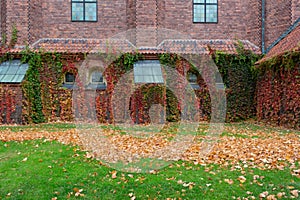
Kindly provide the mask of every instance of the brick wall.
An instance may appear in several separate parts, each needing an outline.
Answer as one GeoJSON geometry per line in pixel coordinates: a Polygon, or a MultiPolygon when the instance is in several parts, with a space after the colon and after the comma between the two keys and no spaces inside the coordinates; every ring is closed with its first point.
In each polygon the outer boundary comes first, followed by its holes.
{"type": "Polygon", "coordinates": [[[261,29],[262,24],[262,20],[261,15],[262,17],[262,12],[261,5],[262,7],[261,0],[249,0],[243,2],[243,6],[245,15],[244,14],[244,19],[246,22],[246,39],[247,39],[258,46],[262,47],[261,46],[262,40],[262,27],[261,29]],[[249,13],[249,9],[251,6],[251,10],[249,13]]]}
{"type": "Polygon", "coordinates": [[[21,123],[22,121],[22,98],[23,98],[21,85],[19,84],[0,84],[0,124],[4,124],[21,123]]]}
{"type": "MultiPolygon", "coordinates": [[[[0,3],[0,36],[1,36],[6,33],[6,1],[1,0],[0,3]]],[[[0,41],[2,39],[1,37],[0,41]]]]}
{"type": "Polygon", "coordinates": [[[136,0],[127,0],[126,2],[126,6],[127,28],[130,31],[127,31],[127,33],[126,38],[130,41],[135,45],[136,43],[136,30],[135,32],[136,26],[136,0]]]}
{"type": "Polygon", "coordinates": [[[265,41],[266,47],[268,47],[281,35],[286,31],[291,24],[292,20],[291,7],[292,1],[282,0],[267,0],[266,3],[266,32],[265,41]]]}
{"type": "MultiPolygon", "coordinates": [[[[0,3],[0,36],[2,36],[2,21],[3,15],[2,17],[3,13],[2,6],[3,8],[2,4],[3,4],[1,0],[0,3]]],[[[1,37],[0,40],[1,42],[1,37]]]]}
{"type": "Polygon", "coordinates": [[[43,24],[43,20],[42,15],[43,17],[42,10],[42,1],[40,0],[31,0],[33,1],[29,1],[29,16],[30,20],[29,25],[29,43],[31,43],[37,41],[42,34],[43,32],[44,27],[43,24]]]}
{"type": "Polygon", "coordinates": [[[136,26],[137,30],[136,43],[137,47],[148,47],[157,46],[157,36],[156,32],[157,28],[157,20],[158,22],[157,13],[157,0],[137,0],[136,3],[136,26]]]}
{"type": "Polygon", "coordinates": [[[29,9],[28,4],[28,0],[19,0],[15,1],[6,1],[7,6],[6,19],[7,39],[9,42],[12,34],[12,26],[15,25],[18,31],[18,41],[16,45],[23,45],[28,42],[28,38],[29,34],[28,35],[29,20],[28,11],[29,9]]]}
{"type": "Polygon", "coordinates": [[[292,0],[292,23],[300,17],[300,1],[298,0],[292,0]]]}
{"type": "Polygon", "coordinates": [[[165,13],[163,18],[159,18],[159,24],[163,25],[164,27],[178,31],[184,34],[189,35],[193,38],[198,39],[248,39],[256,45],[260,46],[260,34],[259,25],[260,25],[258,21],[260,17],[259,13],[261,8],[258,2],[253,0],[249,1],[233,0],[225,0],[219,1],[218,10],[218,24],[214,24],[192,23],[193,15],[192,7],[193,9],[192,1],[188,0],[176,1],[169,0],[165,0],[165,13]]]}
{"type": "MultiPolygon", "coordinates": [[[[158,36],[154,34],[146,38],[155,43],[159,43],[164,39],[172,34],[171,38],[184,38],[205,39],[246,39],[258,46],[261,46],[261,0],[251,0],[247,1],[237,0],[219,0],[218,23],[214,24],[209,24],[193,23],[193,0],[187,0],[176,1],[170,0],[115,0],[113,3],[109,0],[104,0],[98,1],[98,22],[71,22],[71,0],[47,0],[31,0],[5,1],[1,0],[1,32],[7,31],[8,38],[11,34],[11,25],[15,23],[19,31],[18,45],[22,45],[28,41],[32,43],[41,38],[92,38],[105,39],[130,29],[158,26],[158,30],[167,29],[174,31],[166,31],[158,36]],[[5,4],[7,5],[6,27],[4,18],[5,4]]],[[[282,34],[300,15],[300,8],[299,0],[266,0],[266,46],[268,46],[282,34]]],[[[137,41],[143,41],[145,37],[136,38],[136,33],[129,33],[128,39],[134,43],[137,41]]]]}
{"type": "Polygon", "coordinates": [[[98,22],[71,22],[71,0],[54,0],[50,1],[43,1],[42,5],[43,21],[43,29],[41,37],[48,38],[94,38],[103,39],[108,38],[118,33],[127,29],[126,6],[126,0],[116,0],[112,2],[111,0],[104,0],[98,1],[98,22]]]}

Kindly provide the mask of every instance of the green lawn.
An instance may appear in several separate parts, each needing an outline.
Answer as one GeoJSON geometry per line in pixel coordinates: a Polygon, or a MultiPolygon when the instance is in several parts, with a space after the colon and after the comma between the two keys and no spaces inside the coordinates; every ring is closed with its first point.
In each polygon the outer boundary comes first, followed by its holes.
{"type": "MultiPolygon", "coordinates": [[[[300,179],[292,175],[294,169],[299,169],[299,160],[292,168],[288,167],[282,170],[263,170],[247,167],[236,168],[213,165],[201,165],[190,162],[175,162],[160,170],[152,173],[124,173],[105,166],[98,161],[87,156],[86,152],[80,150],[79,146],[64,145],[56,141],[50,141],[41,139],[18,142],[12,141],[6,142],[0,141],[0,199],[123,199],[223,199],[252,198],[259,199],[263,192],[268,192],[267,196],[275,195],[276,198],[281,197],[285,199],[294,197],[300,189],[300,179]]],[[[48,124],[35,126],[22,126],[16,127],[4,126],[0,127],[0,132],[8,129],[17,132],[28,130],[66,131],[75,127],[71,124],[48,124]]],[[[240,129],[259,130],[259,126],[240,123],[227,125],[227,127],[236,127],[240,129]]],[[[239,137],[240,133],[233,133],[225,132],[222,136],[239,137]]],[[[289,133],[288,129],[281,133],[289,133]]]]}

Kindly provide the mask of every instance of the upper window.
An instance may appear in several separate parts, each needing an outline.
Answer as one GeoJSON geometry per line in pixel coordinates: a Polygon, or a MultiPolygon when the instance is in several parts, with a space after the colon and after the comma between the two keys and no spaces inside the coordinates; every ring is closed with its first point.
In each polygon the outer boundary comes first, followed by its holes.
{"type": "Polygon", "coordinates": [[[97,21],[97,0],[73,0],[71,1],[72,7],[72,21],[87,21],[93,22],[97,21]]]}
{"type": "Polygon", "coordinates": [[[198,23],[217,23],[218,17],[218,0],[193,0],[193,22],[198,23]]]}

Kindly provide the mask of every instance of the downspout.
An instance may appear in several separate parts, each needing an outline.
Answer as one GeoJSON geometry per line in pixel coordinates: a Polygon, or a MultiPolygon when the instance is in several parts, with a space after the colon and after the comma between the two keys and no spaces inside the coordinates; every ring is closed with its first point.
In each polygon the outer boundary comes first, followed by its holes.
{"type": "Polygon", "coordinates": [[[262,0],[262,17],[261,15],[262,19],[262,27],[261,38],[262,44],[261,42],[262,48],[261,47],[262,54],[265,54],[266,53],[265,48],[265,13],[266,15],[265,11],[265,7],[266,3],[265,0],[262,0]]]}

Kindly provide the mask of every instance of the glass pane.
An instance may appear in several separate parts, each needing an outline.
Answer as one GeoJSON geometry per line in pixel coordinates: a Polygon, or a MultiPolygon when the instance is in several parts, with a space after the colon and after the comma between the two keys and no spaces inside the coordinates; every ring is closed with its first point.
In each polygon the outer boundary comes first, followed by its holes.
{"type": "Polygon", "coordinates": [[[23,75],[25,75],[28,68],[28,67],[29,66],[24,64],[20,66],[16,74],[23,75]]]}
{"type": "Polygon", "coordinates": [[[206,12],[207,12],[206,15],[206,21],[209,22],[217,22],[217,5],[207,5],[206,12]]]}
{"type": "Polygon", "coordinates": [[[72,2],[83,2],[85,0],[72,0],[72,2]]]}
{"type": "Polygon", "coordinates": [[[205,16],[204,11],[204,5],[194,5],[194,22],[202,22],[206,21],[204,19],[205,16]]]}
{"type": "Polygon", "coordinates": [[[6,75],[2,78],[2,82],[4,82],[8,83],[12,82],[12,78],[13,79],[15,75],[6,75]]]}
{"type": "Polygon", "coordinates": [[[206,3],[217,3],[217,0],[206,0],[206,3]]]}
{"type": "Polygon", "coordinates": [[[85,2],[96,2],[96,0],[85,0],[85,2]]]}
{"type": "Polygon", "coordinates": [[[86,3],[85,6],[85,20],[90,21],[96,21],[97,19],[97,9],[96,5],[98,4],[94,3],[86,3]]]}
{"type": "Polygon", "coordinates": [[[66,73],[65,80],[65,82],[69,83],[73,83],[75,81],[75,77],[74,74],[70,73],[66,73]]]}
{"type": "Polygon", "coordinates": [[[7,66],[3,64],[4,65],[0,65],[0,74],[6,74],[6,73],[8,70],[9,66],[7,66]]]}
{"type": "Polygon", "coordinates": [[[82,21],[84,20],[83,11],[83,3],[72,3],[72,20],[77,21],[82,21]]]}
{"type": "Polygon", "coordinates": [[[91,79],[92,83],[103,83],[103,77],[101,72],[93,72],[92,75],[92,81],[91,79]]]}
{"type": "Polygon", "coordinates": [[[192,73],[189,73],[188,76],[188,81],[191,83],[197,83],[197,75],[192,73]]]}
{"type": "Polygon", "coordinates": [[[7,72],[6,74],[15,75],[18,70],[19,67],[14,65],[15,66],[10,66],[10,67],[7,72]]]}
{"type": "Polygon", "coordinates": [[[205,0],[194,0],[194,3],[205,3],[205,0]]]}

